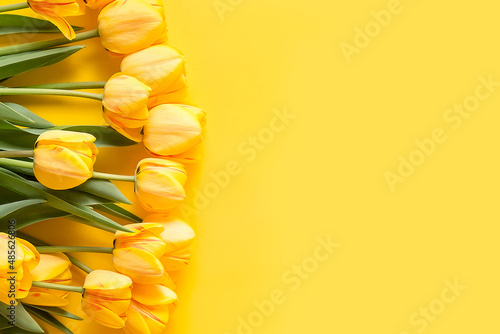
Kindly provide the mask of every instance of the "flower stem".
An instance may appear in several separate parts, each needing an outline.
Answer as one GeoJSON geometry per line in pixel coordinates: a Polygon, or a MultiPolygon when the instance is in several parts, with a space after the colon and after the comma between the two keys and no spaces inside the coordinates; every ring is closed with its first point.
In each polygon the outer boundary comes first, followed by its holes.
{"type": "Polygon", "coordinates": [[[28,88],[0,88],[0,96],[3,95],[45,95],[68,96],[86,98],[102,101],[102,94],[97,94],[93,93],[76,91],[61,89],[50,89],[28,88]]]}
{"type": "Polygon", "coordinates": [[[72,263],[74,265],[83,271],[88,274],[89,273],[93,271],[93,269],[92,269],[79,260],[72,256],[68,254],[66,254],[66,255],[72,263]]]}
{"type": "Polygon", "coordinates": [[[64,252],[82,252],[101,253],[105,253],[112,254],[113,250],[113,248],[105,247],[94,247],[74,246],[38,246],[36,247],[39,253],[43,253],[64,252]]]}
{"type": "Polygon", "coordinates": [[[0,12],[5,12],[17,10],[22,9],[30,7],[29,6],[27,2],[21,2],[23,3],[18,3],[6,5],[0,6],[0,12]]]}
{"type": "Polygon", "coordinates": [[[0,165],[3,166],[8,166],[24,168],[33,168],[33,164],[32,162],[17,160],[14,159],[0,158],[0,165]]]}
{"type": "Polygon", "coordinates": [[[33,157],[33,151],[31,150],[27,150],[29,151],[0,151],[0,158],[14,158],[29,157],[33,157]]]}
{"type": "Polygon", "coordinates": [[[110,180],[120,181],[131,182],[135,182],[135,175],[130,176],[126,175],[119,175],[104,173],[97,172],[93,172],[93,178],[99,179],[110,180]]]}
{"type": "Polygon", "coordinates": [[[100,37],[97,29],[94,30],[88,31],[76,34],[76,36],[73,40],[69,40],[65,37],[56,39],[33,42],[16,45],[4,46],[6,47],[0,47],[0,56],[14,54],[22,52],[31,51],[48,48],[50,47],[63,45],[65,44],[77,42],[91,38],[100,37]]]}
{"type": "Polygon", "coordinates": [[[98,81],[94,82],[81,82],[59,83],[45,84],[25,86],[21,87],[16,87],[19,88],[32,88],[55,89],[68,89],[72,90],[79,89],[99,89],[104,88],[106,82],[101,82],[98,81]]]}
{"type": "Polygon", "coordinates": [[[65,291],[83,293],[85,288],[77,286],[72,286],[59,284],[36,281],[33,281],[32,285],[36,287],[51,289],[57,290],[61,290],[65,291]]]}

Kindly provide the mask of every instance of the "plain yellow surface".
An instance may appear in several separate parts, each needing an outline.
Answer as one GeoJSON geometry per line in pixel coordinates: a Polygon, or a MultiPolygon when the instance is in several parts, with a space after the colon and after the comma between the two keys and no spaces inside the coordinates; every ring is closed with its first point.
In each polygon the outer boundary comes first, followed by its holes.
{"type": "MultiPolygon", "coordinates": [[[[205,164],[190,169],[189,197],[182,211],[197,233],[193,261],[178,282],[179,307],[170,320],[168,333],[212,334],[343,333],[407,334],[490,333],[499,332],[498,311],[500,272],[498,268],[500,221],[498,209],[500,183],[498,149],[500,134],[500,76],[499,5],[493,1],[396,1],[200,0],[166,1],[170,43],[186,54],[191,99],[208,112],[205,164]],[[410,158],[418,167],[407,166],[410,158]]],[[[60,64],[5,82],[10,85],[76,80],[105,80],[118,69],[118,61],[107,57],[95,40],[86,49],[60,64]]],[[[99,104],[66,98],[30,98],[25,104],[58,124],[102,123],[99,104]]],[[[108,234],[62,221],[37,226],[29,230],[61,244],[103,245],[110,241],[108,234]]],[[[129,174],[144,153],[141,148],[102,150],[96,170],[129,174]]],[[[86,321],[68,325],[79,333],[120,333],[86,321]]],[[[80,256],[94,267],[111,268],[108,257],[80,256]]],[[[91,29],[95,17],[71,19],[91,29]]],[[[120,187],[132,198],[131,186],[124,184],[120,187]]]]}

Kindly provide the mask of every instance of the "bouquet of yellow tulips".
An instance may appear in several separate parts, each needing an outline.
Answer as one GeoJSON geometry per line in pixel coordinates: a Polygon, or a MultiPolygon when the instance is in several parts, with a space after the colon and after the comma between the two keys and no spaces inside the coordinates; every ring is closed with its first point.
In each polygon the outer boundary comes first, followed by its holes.
{"type": "Polygon", "coordinates": [[[185,187],[187,176],[185,164],[199,162],[202,158],[206,116],[203,110],[186,102],[187,93],[185,59],[182,53],[168,44],[163,0],[86,0],[85,4],[78,0],[29,0],[25,2],[0,5],[0,35],[61,33],[65,36],[33,42],[13,43],[0,47],[0,223],[0,332],[5,333],[49,333],[53,327],[66,333],[72,333],[59,317],[77,321],[83,319],[66,310],[69,294],[76,293],[81,295],[81,309],[88,317],[105,326],[117,329],[123,328],[126,333],[163,333],[171,312],[176,308],[175,277],[190,261],[192,244],[195,234],[191,226],[172,212],[186,197],[185,187]],[[98,37],[109,56],[122,58],[119,69],[105,82],[67,82],[14,87],[3,86],[8,79],[44,66],[53,66],[85,47],[69,43],[98,37]],[[98,100],[101,106],[98,111],[108,126],[82,125],[56,125],[20,104],[9,102],[6,96],[49,95],[98,100]],[[65,218],[114,234],[113,243],[102,247],[49,245],[37,236],[24,233],[22,228],[56,218],[65,218]],[[101,147],[117,147],[143,144],[152,157],[137,161],[136,169],[128,175],[109,174],[93,170],[101,147]],[[90,267],[70,254],[76,252],[105,253],[112,255],[113,271],[90,267]],[[133,182],[136,203],[150,213],[143,219],[122,207],[133,203],[122,194],[112,181],[133,182]],[[87,7],[98,12],[98,29],[88,31],[69,24],[64,17],[84,14],[87,7]],[[83,286],[72,285],[73,270],[80,270],[86,274],[83,286]],[[31,8],[33,15],[26,16],[11,13],[24,8],[31,8]],[[102,89],[102,94],[86,92],[87,89],[102,89]]]}

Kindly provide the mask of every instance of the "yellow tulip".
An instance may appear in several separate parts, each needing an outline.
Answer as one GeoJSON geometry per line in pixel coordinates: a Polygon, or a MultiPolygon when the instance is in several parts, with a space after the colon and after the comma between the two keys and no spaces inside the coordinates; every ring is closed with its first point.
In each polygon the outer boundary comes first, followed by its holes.
{"type": "Polygon", "coordinates": [[[134,233],[128,233],[119,231],[115,233],[115,245],[113,253],[113,262],[116,270],[128,276],[135,282],[143,284],[160,284],[171,286],[168,273],[183,269],[189,263],[191,256],[191,247],[195,234],[191,227],[181,219],[161,214],[154,214],[145,218],[144,222],[140,224],[131,224],[126,226],[134,233]]]}
{"type": "Polygon", "coordinates": [[[132,300],[129,308],[127,311],[127,320],[124,327],[125,333],[130,334],[142,333],[145,334],[163,334],[171,312],[174,310],[177,299],[177,295],[171,290],[161,285],[146,285],[134,283],[132,290],[132,300]]]}
{"type": "MultiPolygon", "coordinates": [[[[150,96],[152,100],[159,99],[158,95],[164,95],[168,97],[168,94],[176,94],[180,96],[185,93],[185,60],[183,55],[177,50],[169,46],[162,44],[154,45],[145,49],[126,56],[122,61],[121,66],[121,72],[136,78],[152,89],[150,96]]],[[[160,102],[165,103],[166,100],[153,102],[149,107],[152,107],[160,102]]]]}
{"type": "Polygon", "coordinates": [[[104,270],[94,270],[85,277],[84,288],[84,292],[82,302],[82,310],[90,317],[97,322],[105,326],[112,328],[122,328],[125,324],[127,310],[130,305],[131,297],[131,290],[132,282],[130,278],[121,274],[104,270]]]}
{"type": "Polygon", "coordinates": [[[98,17],[98,29],[102,44],[106,49],[114,53],[126,55],[133,53],[151,46],[166,29],[166,24],[161,14],[150,4],[143,0],[118,0],[111,3],[102,9],[98,17]]]}
{"type": "Polygon", "coordinates": [[[167,212],[180,204],[186,198],[184,187],[187,177],[183,164],[165,159],[147,158],[140,161],[136,169],[135,192],[137,198],[140,204],[147,210],[153,212],[167,212]]]}
{"type": "Polygon", "coordinates": [[[142,136],[140,133],[148,118],[148,111],[147,104],[149,96],[150,88],[135,78],[121,73],[117,73],[110,78],[104,87],[103,102],[103,109],[104,119],[117,131],[128,138],[135,141],[142,141],[142,136]]]}
{"type": "Polygon", "coordinates": [[[28,3],[32,10],[55,25],[63,33],[65,37],[71,40],[75,38],[75,33],[71,25],[62,17],[71,16],[83,15],[84,13],[85,6],[76,0],[28,0],[28,3]]]}
{"type": "Polygon", "coordinates": [[[28,294],[32,284],[33,280],[31,272],[36,268],[40,260],[40,255],[34,246],[30,243],[22,239],[14,237],[5,233],[0,233],[0,254],[3,254],[0,258],[0,301],[6,304],[9,304],[16,299],[25,298],[28,294]]]}
{"type": "MultiPolygon", "coordinates": [[[[71,283],[72,275],[70,268],[71,267],[71,263],[67,256],[62,253],[52,253],[48,254],[40,254],[40,262],[36,268],[30,272],[34,281],[39,281],[43,282],[69,285],[71,283]]],[[[22,299],[22,302],[28,304],[44,306],[64,306],[69,304],[69,300],[65,299],[69,292],[60,290],[49,289],[36,287],[32,287],[29,292],[28,296],[22,299]]]]}
{"type": "Polygon", "coordinates": [[[192,148],[202,140],[202,128],[199,120],[191,110],[195,107],[180,105],[168,104],[164,104],[151,109],[149,117],[144,127],[144,145],[150,152],[156,156],[165,157],[183,153],[192,148]]]}
{"type": "Polygon", "coordinates": [[[98,151],[96,147],[93,143],[96,138],[91,135],[86,133],[57,130],[51,130],[45,132],[39,136],[35,144],[34,157],[34,172],[38,181],[48,188],[59,190],[73,188],[83,183],[92,176],[93,167],[98,151]]]}

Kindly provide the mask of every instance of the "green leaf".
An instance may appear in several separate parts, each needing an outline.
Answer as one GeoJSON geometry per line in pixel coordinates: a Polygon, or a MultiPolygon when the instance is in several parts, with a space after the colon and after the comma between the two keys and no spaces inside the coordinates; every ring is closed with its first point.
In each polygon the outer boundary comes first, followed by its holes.
{"type": "Polygon", "coordinates": [[[56,315],[71,319],[80,321],[83,320],[83,319],[61,308],[57,307],[42,306],[36,305],[28,305],[32,308],[40,309],[40,310],[56,315]]]}
{"type": "Polygon", "coordinates": [[[132,232],[119,224],[108,218],[94,211],[89,207],[77,204],[71,204],[45,191],[34,186],[24,179],[15,177],[10,174],[11,172],[3,168],[0,168],[0,184],[4,187],[22,195],[32,198],[42,198],[47,200],[47,204],[55,208],[72,214],[79,217],[90,221],[96,223],[100,226],[106,227],[127,232],[132,232]]]}
{"type": "Polygon", "coordinates": [[[34,150],[34,145],[37,139],[37,135],[28,132],[24,129],[19,128],[4,120],[0,120],[0,148],[6,150],[34,150]]]}
{"type": "Polygon", "coordinates": [[[0,205],[0,218],[2,218],[11,213],[22,208],[36,204],[40,204],[46,202],[46,200],[42,199],[28,199],[24,200],[0,205]]]}
{"type": "Polygon", "coordinates": [[[82,45],[72,46],[60,47],[42,50],[23,52],[10,55],[0,56],[0,79],[11,77],[23,73],[45,66],[54,64],[66,58],[85,47],[82,45]]]}
{"type": "MultiPolygon", "coordinates": [[[[40,333],[44,333],[44,331],[28,313],[21,303],[18,303],[15,307],[14,315],[15,319],[15,326],[20,328],[29,332],[40,333]]],[[[12,305],[8,305],[0,301],[0,313],[6,318],[10,321],[11,310],[8,308],[12,305]]]]}
{"type": "Polygon", "coordinates": [[[20,195],[5,188],[1,188],[0,189],[0,204],[6,204],[10,203],[14,201],[20,201],[26,199],[26,197],[20,195]]]}
{"type": "Polygon", "coordinates": [[[88,193],[120,203],[132,204],[121,192],[112,182],[106,180],[96,179],[90,179],[81,185],[74,188],[75,190],[79,190],[88,193]]]}
{"type": "Polygon", "coordinates": [[[4,119],[13,123],[16,124],[27,126],[34,124],[34,121],[27,117],[23,115],[8,105],[4,103],[0,102],[0,118],[4,119]]]}
{"type": "Polygon", "coordinates": [[[96,205],[95,204],[94,209],[102,212],[107,213],[112,215],[134,223],[141,223],[142,219],[139,217],[115,204],[103,204],[101,205],[96,205]]]}
{"type": "Polygon", "coordinates": [[[25,122],[6,119],[8,121],[14,124],[22,126],[28,126],[34,128],[43,128],[41,129],[55,127],[55,125],[39,116],[22,106],[14,103],[7,102],[2,104],[7,107],[28,119],[31,122],[25,122]]]}
{"type": "Polygon", "coordinates": [[[21,329],[17,327],[11,327],[9,328],[1,331],[3,332],[0,333],[5,334],[33,334],[32,332],[21,329]]]}
{"type": "MultiPolygon", "coordinates": [[[[29,210],[22,210],[14,212],[3,218],[4,221],[15,220],[16,222],[16,231],[30,225],[43,221],[50,219],[70,216],[70,213],[56,209],[46,204],[38,204],[30,207],[29,210]]],[[[1,229],[5,232],[6,227],[1,229]]]]}
{"type": "MultiPolygon", "coordinates": [[[[9,14],[2,14],[0,17],[0,35],[10,34],[17,33],[60,33],[60,30],[54,25],[48,21],[25,16],[9,14]]],[[[84,28],[80,27],[72,26],[75,31],[81,30],[84,28]]]]}
{"type": "Polygon", "coordinates": [[[58,320],[53,316],[49,313],[33,307],[26,305],[25,304],[26,309],[32,314],[36,317],[45,322],[60,330],[65,333],[69,334],[73,334],[74,333],[70,330],[58,320]]]}
{"type": "Polygon", "coordinates": [[[0,316],[0,332],[1,330],[3,334],[3,330],[9,328],[13,327],[14,326],[10,324],[9,320],[7,320],[4,316],[0,316]]]}
{"type": "Polygon", "coordinates": [[[89,206],[112,202],[111,200],[93,195],[83,192],[72,189],[64,190],[54,190],[41,186],[40,188],[39,183],[31,181],[27,181],[32,183],[33,185],[69,203],[73,204],[89,206]]]}

